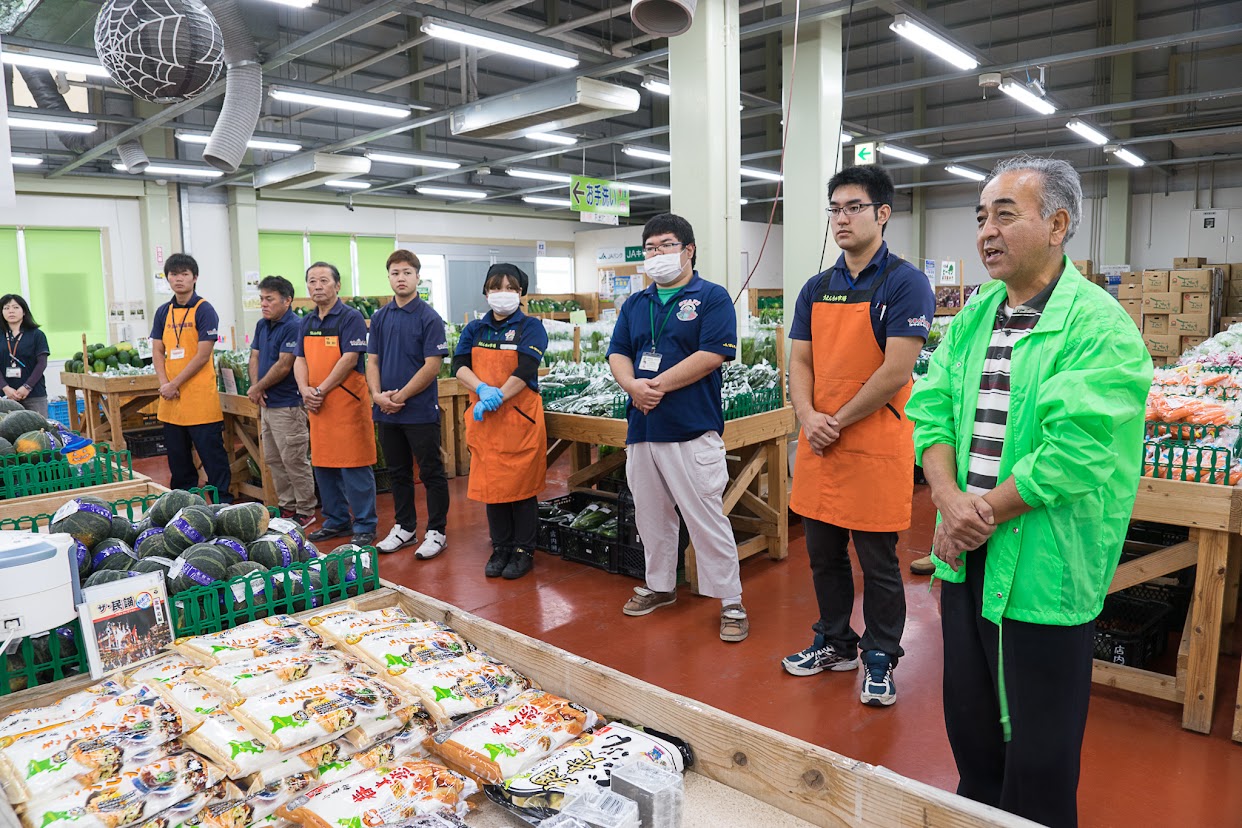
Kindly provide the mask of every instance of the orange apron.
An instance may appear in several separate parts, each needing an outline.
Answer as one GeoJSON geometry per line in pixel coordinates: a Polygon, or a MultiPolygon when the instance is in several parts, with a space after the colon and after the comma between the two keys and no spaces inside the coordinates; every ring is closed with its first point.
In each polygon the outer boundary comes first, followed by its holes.
{"type": "MultiPolygon", "coordinates": [[[[161,422],[181,426],[192,426],[222,421],[222,414],[214,362],[210,359],[195,376],[180,386],[178,398],[170,400],[161,397],[158,403],[157,417],[161,422]]],[[[171,302],[165,319],[162,339],[165,349],[165,372],[169,382],[179,376],[197,354],[200,344],[196,320],[197,309],[205,301],[200,298],[192,307],[180,308],[171,302]],[[179,358],[171,358],[176,351],[183,353],[179,358]]]]}
{"type": "MultiPolygon", "coordinates": [[[[848,529],[872,532],[891,532],[907,529],[911,522],[914,459],[913,426],[903,413],[912,388],[912,378],[879,410],[841,431],[841,436],[820,456],[816,456],[804,436],[798,440],[790,508],[799,515],[848,529]]],[[[869,313],[874,295],[902,260],[892,255],[889,266],[871,288],[863,290],[828,291],[828,275],[823,275],[812,310],[813,407],[818,411],[832,414],[853,398],[884,362],[884,353],[876,342],[869,313]]]]}
{"type": "MultiPolygon", "coordinates": [[[[318,412],[308,412],[312,465],[325,468],[356,468],[375,465],[377,458],[371,400],[364,376],[352,368],[344,382],[327,393],[318,412]]],[[[326,380],[342,355],[338,333],[330,329],[310,330],[303,339],[303,344],[310,386],[316,387],[326,380]]]]}
{"type": "MultiPolygon", "coordinates": [[[[518,395],[506,401],[496,411],[486,413],[482,422],[475,422],[472,406],[479,403],[478,394],[470,392],[471,407],[467,408],[465,418],[466,444],[472,456],[467,495],[472,500],[490,504],[520,501],[537,495],[545,488],[547,439],[541,395],[526,386],[518,395]]],[[[498,343],[486,343],[496,347],[482,347],[482,342],[471,349],[471,368],[481,382],[500,389],[518,367],[518,353],[514,345],[511,350],[498,343]]]]}

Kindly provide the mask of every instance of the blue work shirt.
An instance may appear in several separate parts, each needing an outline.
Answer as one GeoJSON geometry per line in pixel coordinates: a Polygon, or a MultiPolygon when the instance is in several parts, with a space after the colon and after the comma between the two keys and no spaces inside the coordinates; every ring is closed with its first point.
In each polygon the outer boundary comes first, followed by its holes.
{"type": "MultiPolygon", "coordinates": [[[[879,349],[884,352],[888,337],[918,337],[926,342],[935,309],[935,298],[927,276],[911,264],[903,262],[895,268],[872,298],[870,312],[873,332],[879,349]]],[[[829,275],[824,289],[830,291],[865,290],[875,283],[891,263],[887,244],[883,242],[876,254],[855,280],[851,276],[842,253],[831,270],[812,277],[799,293],[789,334],[792,340],[812,340],[812,311],[822,276],[829,275]]]]}
{"type": "MultiPolygon", "coordinates": [[[[541,320],[526,315],[520,309],[503,320],[497,321],[490,310],[483,318],[469,322],[460,334],[455,355],[469,355],[474,347],[481,347],[502,350],[514,350],[520,355],[528,355],[541,363],[548,344],[548,337],[541,320]]],[[[538,379],[526,381],[531,390],[538,391],[538,379]]]]}
{"type": "MultiPolygon", "coordinates": [[[[354,308],[347,306],[339,298],[324,319],[320,319],[318,307],[314,307],[301,321],[300,334],[297,340],[296,356],[305,358],[305,348],[304,341],[311,331],[320,331],[322,335],[338,337],[339,348],[342,354],[351,352],[365,354],[367,349],[367,326],[362,314],[354,308]]],[[[358,360],[355,370],[359,373],[365,373],[365,358],[358,360]]]]}
{"type": "MultiPolygon", "coordinates": [[[[195,328],[197,329],[199,341],[218,341],[219,316],[209,302],[204,301],[195,312],[195,328]]],[[[154,313],[151,340],[163,341],[165,325],[170,308],[193,308],[202,298],[194,291],[186,305],[179,304],[175,298],[159,306],[154,313]]],[[[181,317],[178,313],[173,316],[173,325],[179,324],[181,317]]]]}
{"type": "MultiPolygon", "coordinates": [[[[382,307],[372,316],[367,353],[379,357],[380,391],[394,391],[402,389],[426,363],[428,357],[448,357],[447,339],[444,321],[429,304],[416,296],[403,307],[392,301],[382,307]]],[[[403,408],[395,414],[385,414],[375,405],[372,416],[376,422],[399,424],[431,424],[440,422],[440,409],[438,403],[438,383],[434,380],[427,388],[405,402],[403,408]]]]}
{"type": "MultiPolygon", "coordinates": [[[[289,308],[278,320],[259,319],[251,349],[258,352],[258,378],[262,379],[278,361],[282,354],[296,355],[303,320],[289,308]]],[[[302,401],[292,367],[288,374],[265,392],[266,406],[270,408],[296,407],[302,405],[302,401]]]]}
{"type": "MultiPolygon", "coordinates": [[[[655,283],[631,296],[621,307],[607,355],[619,354],[633,360],[635,378],[651,378],[663,373],[698,351],[705,351],[733,359],[736,352],[736,314],[730,297],[725,287],[703,280],[696,271],[689,282],[665,304],[660,304],[655,283]],[[640,368],[642,354],[653,350],[653,316],[658,339],[654,350],[661,355],[658,372],[640,368]]],[[[627,444],[642,442],[682,442],[694,439],[709,431],[724,432],[721,394],[722,371],[717,369],[696,382],[678,390],[667,392],[655,409],[645,415],[631,404],[628,409],[627,444]]]]}

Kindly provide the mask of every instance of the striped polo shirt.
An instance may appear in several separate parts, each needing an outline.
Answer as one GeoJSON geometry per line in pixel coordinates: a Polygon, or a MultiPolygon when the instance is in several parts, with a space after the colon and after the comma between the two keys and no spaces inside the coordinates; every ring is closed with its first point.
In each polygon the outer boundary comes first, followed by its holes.
{"type": "Polygon", "coordinates": [[[993,330],[987,350],[982,373],[967,472],[966,492],[981,496],[996,488],[1008,417],[1010,396],[1010,367],[1014,345],[1034,329],[1058,281],[1054,282],[1026,303],[1011,309],[1003,298],[997,309],[993,330]]]}

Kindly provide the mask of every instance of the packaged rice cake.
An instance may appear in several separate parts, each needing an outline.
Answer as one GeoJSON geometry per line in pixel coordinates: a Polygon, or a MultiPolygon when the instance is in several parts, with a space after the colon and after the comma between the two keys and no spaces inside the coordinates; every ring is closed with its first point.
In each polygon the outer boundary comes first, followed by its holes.
{"type": "Polygon", "coordinates": [[[230,779],[237,780],[259,772],[265,768],[277,765],[294,754],[290,752],[273,751],[256,738],[229,713],[218,712],[206,718],[200,726],[182,739],[185,744],[219,766],[230,779]]]}
{"type": "Polygon", "coordinates": [[[480,652],[472,652],[454,659],[433,664],[390,669],[387,678],[394,684],[417,694],[433,720],[441,727],[451,726],[453,718],[473,714],[509,700],[531,687],[530,681],[509,667],[480,652]]]}
{"type": "Polygon", "coordinates": [[[363,611],[348,607],[318,615],[309,619],[309,625],[326,641],[337,647],[344,647],[348,638],[362,633],[395,625],[415,621],[404,610],[394,607],[371,611],[363,611]]]}
{"type": "Polygon", "coordinates": [[[192,671],[187,671],[162,683],[155,684],[154,688],[159,695],[175,707],[181,715],[185,731],[191,731],[201,725],[207,716],[225,709],[225,700],[212,690],[202,685],[192,671]]]}
{"type": "Polygon", "coordinates": [[[126,676],[126,683],[131,687],[144,684],[154,687],[158,684],[162,684],[184,675],[188,671],[201,667],[203,662],[195,658],[191,658],[179,653],[171,653],[142,665],[126,676]]]}
{"type": "Polygon", "coordinates": [[[121,828],[143,822],[194,795],[208,790],[224,779],[223,772],[190,751],[185,751],[124,773],[102,784],[83,787],[66,794],[28,804],[22,818],[28,828],[121,828]]]}
{"type": "Polygon", "coordinates": [[[391,824],[386,828],[468,828],[466,821],[454,811],[440,810],[433,813],[429,813],[409,820],[404,820],[398,823],[391,824]]]}
{"type": "Polygon", "coordinates": [[[362,721],[359,725],[345,734],[343,738],[356,748],[360,749],[369,746],[398,732],[408,724],[417,711],[425,716],[421,704],[415,700],[411,699],[412,705],[388,715],[362,721]]]}
{"type": "Polygon", "coordinates": [[[410,721],[397,733],[365,749],[357,750],[332,762],[321,763],[317,770],[320,784],[330,784],[366,770],[371,770],[409,757],[423,758],[427,755],[424,743],[432,734],[430,721],[423,715],[410,721]]]}
{"type": "Polygon", "coordinates": [[[349,663],[339,652],[324,649],[300,653],[285,653],[223,664],[208,668],[200,668],[196,673],[195,679],[229,703],[239,703],[248,698],[300,680],[346,671],[349,663]]]}
{"type": "Polygon", "coordinates": [[[302,653],[318,649],[323,645],[320,637],[306,625],[288,615],[277,615],[216,633],[178,639],[174,645],[179,653],[209,666],[279,654],[302,653]]]}
{"type": "Polygon", "coordinates": [[[405,627],[382,629],[359,636],[350,646],[351,651],[370,666],[382,672],[389,671],[393,674],[412,667],[426,666],[456,659],[476,649],[455,632],[437,625],[426,629],[412,629],[405,627]]]}
{"type": "Polygon", "coordinates": [[[125,687],[114,681],[106,680],[84,690],[65,697],[54,704],[14,711],[0,719],[0,744],[32,732],[44,730],[57,725],[75,720],[99,705],[122,696],[126,693],[125,687]]]}
{"type": "MultiPolygon", "coordinates": [[[[260,769],[250,777],[250,792],[256,792],[276,783],[285,778],[301,774],[308,774],[317,779],[321,768],[342,765],[357,750],[342,737],[326,743],[303,750],[271,755],[282,755],[288,757],[275,764],[268,765],[260,769]]],[[[316,785],[323,784],[316,780],[316,785]]]]}
{"type": "Polygon", "coordinates": [[[477,792],[477,786],[469,779],[437,763],[421,759],[406,759],[357,774],[333,784],[319,787],[295,799],[281,811],[281,815],[308,828],[372,828],[446,810],[462,815],[467,811],[466,798],[477,792]]]}
{"type": "Polygon", "coordinates": [[[243,796],[240,791],[230,780],[224,780],[204,791],[197,793],[143,822],[138,828],[193,828],[199,824],[199,815],[208,805],[234,800],[243,796]]]}
{"type": "Polygon", "coordinates": [[[204,828],[244,828],[276,818],[276,812],[295,797],[311,789],[318,783],[313,773],[303,773],[289,776],[232,801],[210,805],[200,816],[199,823],[204,828]]]}
{"type": "Polygon", "coordinates": [[[503,705],[471,718],[448,733],[437,737],[428,744],[429,749],[454,767],[486,783],[500,784],[507,778],[517,775],[596,725],[598,718],[595,713],[582,706],[541,690],[528,690],[503,705]]]}
{"type": "Polygon", "coordinates": [[[340,673],[305,679],[248,699],[231,710],[232,714],[256,738],[269,748],[283,750],[331,739],[359,726],[396,713],[411,706],[414,701],[400,694],[378,679],[354,673],[340,673]]]}

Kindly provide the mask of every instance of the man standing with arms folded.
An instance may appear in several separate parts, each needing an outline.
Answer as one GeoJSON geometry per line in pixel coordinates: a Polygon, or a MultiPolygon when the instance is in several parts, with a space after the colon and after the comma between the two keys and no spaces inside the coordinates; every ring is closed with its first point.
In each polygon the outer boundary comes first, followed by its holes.
{"type": "Polygon", "coordinates": [[[1080,757],[1091,686],[1094,626],[1119,559],[1141,474],[1145,403],[1154,370],[1139,332],[1114,299],[1079,275],[1063,250],[1082,219],[1079,175],[1065,161],[1022,156],[1000,162],[985,182],[976,212],[978,252],[993,282],[984,286],[954,321],[907,406],[915,427],[915,445],[940,515],[933,546],[941,592],[945,726],[960,776],[957,793],[1055,828],[1076,826],[1080,757]]]}
{"type": "Polygon", "coordinates": [[[302,321],[290,308],[295,290],[288,280],[279,276],[267,276],[259,284],[262,318],[257,324],[249,361],[250,390],[247,395],[252,402],[262,407],[262,435],[264,459],[278,496],[281,516],[295,521],[303,530],[313,525],[316,506],[315,484],[309,455],[309,428],[307,415],[293,370],[302,321]]]}
{"type": "Polygon", "coordinates": [[[200,269],[195,258],[178,252],[170,256],[165,263],[165,277],[175,296],[155,311],[151,336],[154,368],[159,382],[158,418],[163,425],[172,489],[188,489],[199,485],[199,475],[194,463],[193,450],[197,450],[209,484],[217,489],[221,502],[231,502],[231,470],[223,442],[223,418],[213,358],[214,345],[218,339],[219,318],[213,307],[195,292],[200,269]]]}
{"type": "Polygon", "coordinates": [[[861,647],[864,672],[860,700],[870,706],[890,706],[897,700],[893,671],[900,657],[906,610],[904,588],[896,552],[899,531],[909,528],[912,508],[913,427],[903,412],[911,390],[913,368],[930,329],[936,300],[925,275],[889,251],[882,235],[891,215],[894,190],[889,174],[880,166],[856,166],[841,171],[829,181],[830,219],[835,241],[843,252],[832,269],[811,278],[799,295],[792,324],[791,397],[801,424],[790,508],[802,517],[819,613],[811,646],[782,660],[785,671],[797,676],[856,669],[861,647]],[[865,629],[861,638],[850,625],[855,586],[848,549],[851,536],[863,575],[865,629]]]}
{"type": "Polygon", "coordinates": [[[437,379],[444,357],[448,356],[445,323],[438,313],[417,295],[421,264],[413,252],[399,248],[387,260],[388,276],[395,297],[372,316],[369,335],[366,374],[382,447],[391,476],[395,523],[388,535],[376,547],[382,553],[392,553],[417,541],[417,513],[414,499],[413,464],[417,460],[421,480],[426,490],[428,523],[423,542],[414,553],[417,559],[433,558],[445,549],[449,491],[441,454],[440,414],[437,379]]]}
{"type": "Polygon", "coordinates": [[[311,457],[322,500],[323,527],[308,536],[314,542],[352,535],[351,542],[361,546],[373,544],[377,525],[375,480],[372,467],[376,460],[375,435],[362,361],[367,345],[367,328],[361,313],[339,301],[340,273],[334,265],[317,261],[306,273],[307,290],[317,308],[303,319],[294,368],[297,383],[309,416],[311,457]]]}
{"type": "Polygon", "coordinates": [[[644,268],[654,284],[627,299],[618,317],[607,355],[613,375],[629,396],[626,473],[635,504],[635,520],[645,548],[646,582],[623,607],[624,614],[638,617],[675,602],[680,511],[694,545],[702,594],[721,599],[720,638],[731,643],[746,639],[750,626],[743,604],[736,544],[728,518],[723,513],[723,492],[729,478],[722,435],[724,428],[721,400],[722,364],[736,352],[736,316],[729,294],[722,286],[705,281],[694,270],[696,247],[692,226],[682,217],[665,213],[650,219],[643,231],[644,268]]]}

